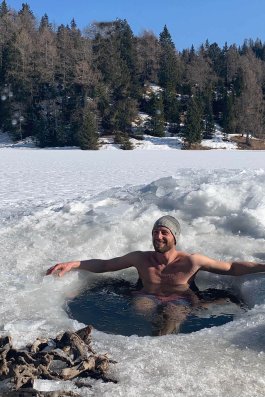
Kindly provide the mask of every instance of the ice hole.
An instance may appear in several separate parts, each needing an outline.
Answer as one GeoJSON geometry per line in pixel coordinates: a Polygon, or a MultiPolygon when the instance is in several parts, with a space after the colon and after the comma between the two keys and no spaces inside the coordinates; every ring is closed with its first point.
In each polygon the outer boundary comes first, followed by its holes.
{"type": "MultiPolygon", "coordinates": [[[[130,281],[122,279],[104,277],[95,281],[92,286],[67,301],[66,306],[66,310],[70,318],[75,319],[82,323],[91,325],[98,330],[107,333],[128,336],[134,335],[143,336],[150,336],[155,335],[153,322],[151,318],[136,312],[133,302],[135,295],[136,285],[130,281]]],[[[179,329],[172,333],[190,333],[215,326],[220,326],[233,320],[236,315],[244,313],[247,309],[247,305],[245,304],[228,290],[209,288],[196,293],[201,301],[207,302],[207,307],[194,307],[182,323],[179,329]]],[[[155,308],[155,313],[161,313],[166,306],[166,303],[161,303],[155,308]]]]}

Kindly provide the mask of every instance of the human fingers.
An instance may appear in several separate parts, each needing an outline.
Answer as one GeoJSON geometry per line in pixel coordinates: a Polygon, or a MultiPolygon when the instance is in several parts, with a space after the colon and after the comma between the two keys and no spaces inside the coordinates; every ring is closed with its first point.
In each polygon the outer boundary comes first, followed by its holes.
{"type": "Polygon", "coordinates": [[[66,273],[70,271],[72,268],[72,267],[71,263],[66,263],[62,264],[62,266],[58,267],[57,272],[58,276],[61,277],[66,273]]]}
{"type": "MultiPolygon", "coordinates": [[[[61,274],[65,266],[66,265],[62,263],[58,263],[60,264],[57,264],[53,266],[47,270],[46,275],[56,274],[56,272],[59,276],[60,274],[60,272],[61,274]]],[[[65,273],[64,271],[63,274],[65,273]]]]}

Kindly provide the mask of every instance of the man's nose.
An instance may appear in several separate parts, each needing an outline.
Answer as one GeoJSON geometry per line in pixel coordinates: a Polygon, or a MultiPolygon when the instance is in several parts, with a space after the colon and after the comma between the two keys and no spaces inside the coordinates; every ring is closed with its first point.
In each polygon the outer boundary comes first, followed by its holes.
{"type": "Polygon", "coordinates": [[[163,235],[161,231],[158,231],[156,236],[158,239],[162,239],[163,237],[163,235]]]}

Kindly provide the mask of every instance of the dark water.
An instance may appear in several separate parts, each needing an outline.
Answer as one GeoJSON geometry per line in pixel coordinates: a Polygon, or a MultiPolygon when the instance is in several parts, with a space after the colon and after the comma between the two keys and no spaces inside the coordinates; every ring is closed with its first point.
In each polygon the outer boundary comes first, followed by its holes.
{"type": "MultiPolygon", "coordinates": [[[[132,335],[145,336],[153,334],[153,327],[151,321],[144,316],[136,313],[132,304],[133,297],[131,293],[133,285],[125,280],[109,279],[105,279],[96,284],[88,290],[84,291],[73,299],[68,301],[66,305],[66,310],[69,316],[85,324],[89,324],[98,330],[108,333],[117,334],[128,336],[132,335]]],[[[243,312],[246,308],[238,299],[227,292],[218,290],[208,290],[198,293],[202,298],[208,302],[214,303],[215,299],[222,298],[226,298],[231,305],[231,312],[227,313],[227,303],[225,313],[217,315],[213,315],[200,317],[200,315],[195,313],[189,314],[181,326],[180,333],[191,333],[206,328],[222,325],[233,320],[235,313],[235,308],[240,307],[243,312]]]]}

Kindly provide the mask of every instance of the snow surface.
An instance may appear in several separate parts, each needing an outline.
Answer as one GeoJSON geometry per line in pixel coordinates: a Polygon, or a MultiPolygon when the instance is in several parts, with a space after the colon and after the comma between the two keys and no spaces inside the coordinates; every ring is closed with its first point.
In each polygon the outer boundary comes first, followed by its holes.
{"type": "MultiPolygon", "coordinates": [[[[176,136],[156,137],[144,134],[143,136],[143,140],[138,140],[134,138],[130,138],[130,140],[133,144],[135,150],[177,150],[181,150],[183,142],[183,138],[176,136]]],[[[201,143],[202,146],[212,149],[237,150],[237,144],[233,142],[229,141],[224,141],[223,136],[221,131],[217,129],[212,139],[203,139],[201,143]]],[[[113,143],[113,137],[103,137],[99,139],[102,144],[99,150],[120,150],[119,145],[113,143]]]]}
{"type": "MultiPolygon", "coordinates": [[[[132,250],[151,249],[151,230],[154,220],[166,212],[177,217],[182,225],[180,248],[189,252],[201,252],[212,257],[229,260],[238,259],[265,262],[265,184],[264,153],[247,151],[135,151],[131,152],[115,151],[85,152],[78,150],[49,150],[5,148],[0,150],[0,212],[1,220],[0,231],[1,253],[0,269],[1,279],[1,333],[12,335],[17,346],[21,346],[39,336],[53,336],[64,329],[78,329],[83,325],[69,318],[63,308],[66,299],[96,277],[105,277],[74,271],[62,278],[44,277],[46,269],[58,261],[96,257],[107,258],[123,254],[132,250]]],[[[265,297],[265,274],[233,278],[205,273],[197,279],[199,286],[229,287],[250,306],[250,310],[226,325],[188,334],[170,335],[156,338],[112,335],[95,330],[92,335],[96,351],[109,354],[119,364],[113,365],[109,375],[117,379],[117,384],[90,381],[92,388],[77,390],[84,396],[91,396],[194,397],[221,396],[260,397],[264,395],[265,297]]],[[[38,381],[37,386],[43,390],[54,390],[62,385],[48,381],[38,381]]],[[[135,271],[128,269],[112,275],[135,281],[135,271]]],[[[62,386],[75,391],[70,381],[62,386]]]]}
{"type": "Polygon", "coordinates": [[[212,139],[203,139],[201,143],[202,146],[207,147],[213,149],[217,149],[236,150],[237,148],[237,144],[234,142],[228,141],[224,141],[222,131],[216,125],[216,129],[214,135],[212,139]]]}
{"type": "MultiPolygon", "coordinates": [[[[135,150],[181,150],[183,142],[183,138],[176,136],[168,136],[167,128],[166,126],[165,137],[156,137],[144,134],[143,136],[143,140],[138,140],[134,138],[130,138],[131,141],[135,150]]],[[[212,139],[202,139],[201,145],[210,149],[214,149],[237,150],[237,144],[228,140],[229,141],[224,141],[222,132],[220,126],[216,124],[215,127],[215,131],[212,139]]],[[[7,133],[0,133],[0,148],[35,148],[37,149],[35,144],[31,137],[29,137],[21,141],[14,143],[7,133]]],[[[99,138],[100,144],[100,150],[121,150],[118,144],[114,144],[113,136],[104,136],[99,138]]],[[[137,134],[137,128],[141,127],[142,129],[146,128],[148,122],[151,118],[147,113],[139,112],[137,117],[133,123],[131,123],[137,134]]],[[[63,150],[71,150],[75,149],[79,151],[79,147],[65,147],[63,150]]],[[[56,149],[62,150],[60,147],[56,149]]]]}

